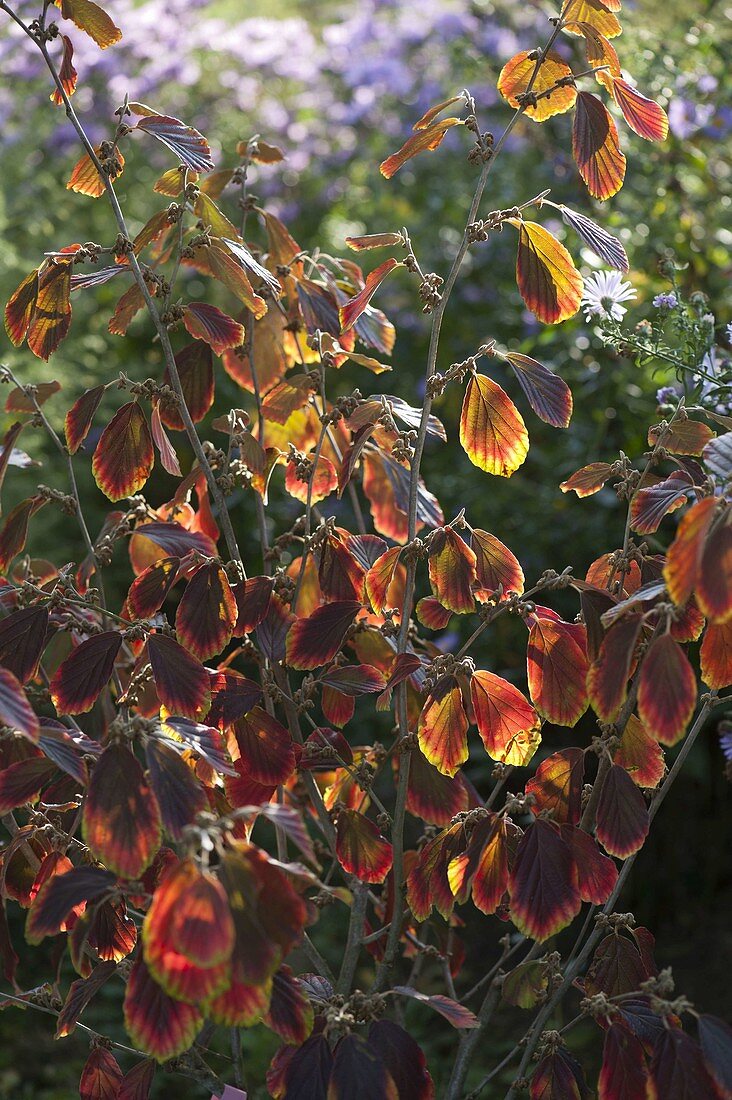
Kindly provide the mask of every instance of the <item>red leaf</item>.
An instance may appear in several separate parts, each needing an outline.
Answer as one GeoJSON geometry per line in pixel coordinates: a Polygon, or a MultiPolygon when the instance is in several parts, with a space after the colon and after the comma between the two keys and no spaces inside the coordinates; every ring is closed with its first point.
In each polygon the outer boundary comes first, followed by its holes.
{"type": "Polygon", "coordinates": [[[618,870],[613,861],[601,853],[595,840],[590,835],[574,825],[563,824],[560,829],[561,836],[571,851],[577,868],[579,889],[582,900],[597,905],[602,905],[608,900],[618,879],[618,870]]]}
{"type": "Polygon", "coordinates": [[[634,495],[631,505],[632,528],[640,534],[654,534],[665,515],[681,507],[686,501],[686,495],[693,485],[691,477],[684,471],[676,471],[666,479],[651,485],[640,488],[634,495]]]}
{"type": "Polygon", "coordinates": [[[638,707],[641,720],[645,726],[662,744],[673,745],[683,737],[696,705],[697,691],[696,679],[692,666],[678,642],[669,634],[657,638],[646,653],[641,666],[638,696],[638,707]]]}
{"type": "Polygon", "coordinates": [[[159,809],[163,826],[172,839],[178,841],[183,840],[186,827],[193,825],[198,814],[208,809],[208,803],[203,790],[194,772],[175,750],[157,739],[148,738],[145,748],[150,784],[159,809]]]}
{"type": "Polygon", "coordinates": [[[407,986],[393,986],[394,992],[428,1005],[450,1022],[453,1027],[460,1030],[477,1028],[481,1025],[474,1013],[452,999],[442,995],[427,995],[407,986]]]}
{"type": "Polygon", "coordinates": [[[79,1085],[79,1095],[82,1100],[116,1100],[123,1075],[121,1070],[111,1051],[102,1046],[93,1048],[83,1068],[79,1085]]]}
{"type": "Polygon", "coordinates": [[[471,679],[471,698],[477,727],[487,753],[495,760],[516,766],[522,766],[529,762],[540,742],[540,720],[535,710],[521,692],[506,680],[488,671],[476,671],[471,679]]]}
{"type": "Polygon", "coordinates": [[[155,1063],[150,1060],[145,1060],[133,1066],[124,1077],[118,1093],[116,1100],[148,1100],[156,1070],[155,1063]]]}
{"type": "Polygon", "coordinates": [[[631,714],[622,733],[619,746],[614,755],[614,762],[624,768],[639,787],[655,788],[665,773],[665,767],[663,750],[656,740],[647,733],[643,725],[635,715],[631,714]]]}
{"type": "Polygon", "coordinates": [[[0,816],[35,800],[40,791],[56,772],[56,765],[42,756],[20,760],[5,767],[0,773],[0,816]]]}
{"type": "Polygon", "coordinates": [[[510,224],[515,225],[519,232],[519,239],[516,274],[519,290],[527,306],[542,323],[555,324],[572,316],[579,310],[583,289],[583,283],[569,253],[555,237],[539,224],[516,219],[509,219],[510,224]]]}
{"type": "Polygon", "coordinates": [[[226,893],[217,878],[210,874],[199,871],[192,859],[188,857],[167,873],[156,891],[144,921],[145,958],[154,976],[165,985],[163,978],[158,978],[155,972],[158,967],[166,968],[168,954],[181,955],[196,966],[203,968],[214,968],[231,957],[235,941],[235,931],[226,893]]]}
{"type": "Polygon", "coordinates": [[[480,588],[476,595],[478,599],[484,598],[484,594],[491,594],[502,588],[504,596],[510,592],[523,593],[525,580],[523,571],[517,558],[501,541],[491,534],[479,529],[473,529],[471,536],[471,544],[476,556],[476,576],[480,588]]]}
{"type": "Polygon", "coordinates": [[[203,661],[220,653],[231,639],[238,615],[236,600],[223,567],[214,561],[200,567],[194,574],[181,598],[176,615],[176,632],[181,642],[194,656],[203,661]]]}
{"type": "Polygon", "coordinates": [[[136,1047],[143,1050],[161,1063],[181,1054],[191,1046],[204,1021],[201,1013],[196,1007],[179,1002],[168,996],[153,979],[142,958],[138,957],[129,976],[124,1002],[124,1015],[126,1029],[136,1047]]]}
{"type": "Polygon", "coordinates": [[[161,463],[166,472],[176,477],[181,477],[182,475],[176,452],[163,427],[160,416],[159,401],[153,400],[151,416],[151,432],[154,443],[157,448],[161,463]]]}
{"type": "Polygon", "coordinates": [[[591,703],[598,717],[605,722],[612,722],[617,716],[627,697],[627,683],[633,666],[636,647],[643,622],[643,614],[631,614],[619,621],[608,630],[601,644],[598,656],[589,669],[587,683],[591,703]]]}
{"type": "Polygon", "coordinates": [[[382,883],[391,869],[393,856],[391,844],[381,835],[377,826],[362,814],[350,809],[341,809],[336,822],[336,849],[339,861],[344,870],[366,883],[382,883]]]}
{"type": "Polygon", "coordinates": [[[52,876],[41,887],[34,901],[26,923],[26,939],[31,944],[38,944],[44,937],[57,934],[66,921],[71,911],[86,902],[91,901],[112,890],[116,882],[114,874],[97,867],[81,866],[52,876]]]}
{"type": "Polygon", "coordinates": [[[701,1051],[697,1043],[679,1027],[664,1028],[654,1050],[651,1062],[648,1096],[652,1100],[697,1100],[702,1097],[713,1100],[720,1095],[704,1064],[701,1051]]]}
{"type": "Polygon", "coordinates": [[[201,663],[173,639],[165,635],[155,634],[148,637],[148,653],[157,692],[161,701],[171,714],[194,718],[208,709],[210,698],[210,681],[208,673],[201,663]]]}
{"type": "Polygon", "coordinates": [[[303,985],[292,973],[289,967],[283,966],[274,976],[272,986],[272,994],[268,1010],[264,1020],[267,1026],[278,1034],[285,1042],[298,1045],[306,1041],[313,1029],[314,1011],[303,985]]]}
{"type": "Polygon", "coordinates": [[[368,1032],[368,1042],[377,1051],[396,1084],[399,1100],[434,1100],[434,1086],[428,1070],[423,1052],[409,1033],[397,1024],[385,1018],[371,1023],[368,1032]]]}
{"type": "Polygon", "coordinates": [[[92,469],[98,486],[110,500],[117,501],[132,495],[144,486],[152,470],[154,462],[153,441],[143,412],[137,401],[132,401],[121,407],[103,431],[96,447],[92,463],[92,469]]]}
{"type": "Polygon", "coordinates": [[[35,677],[40,659],[46,644],[49,613],[47,606],[39,605],[15,610],[0,622],[0,664],[15,676],[24,684],[35,677]]]}
{"type": "MultiPolygon", "coordinates": [[[[67,97],[73,95],[76,89],[78,74],[73,64],[73,56],[74,50],[72,41],[65,35],[60,36],[63,46],[63,55],[61,64],[58,68],[58,74],[60,82],[67,97]]],[[[58,106],[62,105],[64,101],[59,89],[55,88],[50,96],[51,101],[58,106]]]]}
{"type": "Polygon", "coordinates": [[[529,442],[524,422],[517,408],[498,384],[485,375],[473,374],[469,380],[463,403],[460,424],[460,443],[473,464],[485,471],[496,475],[509,477],[522,465],[528,452],[529,442]]]}
{"type": "Polygon", "coordinates": [[[12,344],[17,347],[21,345],[26,337],[38,297],[39,273],[37,269],[27,275],[13,293],[6,305],[4,315],[6,332],[12,344]]]}
{"type": "Polygon", "coordinates": [[[73,1032],[80,1017],[85,1008],[102,986],[116,972],[116,965],[112,962],[101,962],[92,971],[88,978],[75,980],[71,984],[68,994],[58,1017],[55,1038],[66,1037],[73,1032]]]}
{"type": "Polygon", "coordinates": [[[718,624],[727,622],[732,616],[732,525],[722,522],[713,529],[707,539],[702,552],[698,579],[696,586],[696,599],[701,611],[711,623],[718,624]]]}
{"type": "Polygon", "coordinates": [[[122,634],[115,630],[92,636],[73,649],[69,656],[60,664],[54,675],[50,685],[51,698],[59,715],[84,713],[90,710],[103,690],[111,680],[114,670],[115,661],[122,643],[122,634]]]}
{"type": "Polygon", "coordinates": [[[566,1049],[560,1046],[551,1046],[540,1060],[531,1078],[529,1090],[531,1100],[589,1100],[591,1094],[586,1085],[581,1066],[566,1049]]]}
{"type": "Polygon", "coordinates": [[[361,608],[360,602],[351,600],[330,603],[318,608],[310,615],[293,623],[287,635],[287,664],[294,668],[305,670],[314,669],[331,661],[340,648],[348,630],[361,608]]]}
{"type": "Polygon", "coordinates": [[[602,102],[595,96],[586,92],[578,92],[572,142],[573,154],[582,178],[593,198],[605,200],[618,192],[622,187],[626,168],[626,159],[620,149],[617,128],[613,119],[602,102]]]}
{"type": "MultiPolygon", "coordinates": [[[[198,340],[187,345],[175,354],[175,361],[186,406],[194,423],[200,422],[210,410],[214,400],[214,375],[212,353],[208,343],[198,340]]],[[[163,424],[171,430],[184,431],[185,427],[177,405],[161,400],[160,413],[163,424]]],[[[167,365],[163,377],[163,384],[171,385],[171,381],[167,365]]]]}
{"type": "Polygon", "coordinates": [[[573,401],[571,392],[567,384],[552,371],[528,356],[514,352],[507,352],[504,357],[510,364],[535,414],[544,422],[558,428],[566,428],[569,424],[573,409],[573,401]]]}
{"type": "Polygon", "coordinates": [[[310,504],[317,503],[327,498],[338,486],[338,477],[336,469],[330,459],[321,454],[318,458],[317,466],[314,462],[314,456],[307,456],[310,463],[310,468],[304,475],[300,474],[297,461],[293,456],[286,464],[285,485],[286,490],[292,497],[306,504],[310,496],[310,504]]]}
{"type": "Polygon", "coordinates": [[[459,614],[473,612],[475,605],[473,586],[476,581],[476,556],[465,541],[450,527],[436,530],[430,540],[428,555],[429,576],[434,595],[445,608],[459,614]]]}
{"type": "Polygon", "coordinates": [[[515,861],[509,877],[509,890],[512,919],[521,932],[538,941],[544,941],[568,925],[578,913],[582,903],[578,886],[577,871],[570,849],[561,838],[557,829],[545,820],[538,819],[524,834],[519,843],[515,861]]]}
{"type": "Polygon", "coordinates": [[[640,849],[645,841],[650,825],[648,811],[644,798],[624,768],[614,763],[606,774],[597,807],[596,820],[596,831],[598,839],[609,854],[624,859],[640,849]]]}
{"type": "Polygon", "coordinates": [[[539,714],[558,725],[573,727],[586,710],[588,703],[586,681],[588,665],[586,654],[577,641],[568,624],[554,621],[546,618],[536,618],[530,631],[527,653],[528,683],[531,698],[539,714]]]}
{"type": "Polygon", "coordinates": [[[683,606],[687,603],[697,584],[704,546],[711,523],[717,511],[718,500],[714,495],[698,501],[681,517],[675,537],[668,550],[663,574],[668,591],[675,604],[683,606]]]}
{"type": "Polygon", "coordinates": [[[580,818],[582,789],[584,772],[584,752],[578,748],[570,748],[556,753],[541,762],[533,778],[527,782],[525,790],[527,795],[531,794],[535,800],[531,811],[537,816],[550,810],[553,822],[562,823],[577,824],[580,818]]]}
{"type": "Polygon", "coordinates": [[[65,432],[67,447],[70,454],[75,454],[85,439],[91,427],[94,416],[100,404],[106,388],[103,384],[90,389],[86,390],[66,414],[65,421],[65,432]]]}
{"type": "Polygon", "coordinates": [[[35,496],[22,501],[9,513],[0,533],[0,572],[6,572],[13,559],[25,549],[29,521],[47,502],[45,498],[40,496],[35,496]]]}
{"type": "Polygon", "coordinates": [[[273,589],[273,579],[265,576],[249,577],[246,581],[236,583],[233,587],[238,609],[238,616],[233,635],[240,637],[251,632],[256,629],[266,616],[269,608],[273,589]]]}
{"type": "Polygon", "coordinates": [[[339,316],[341,328],[341,332],[345,332],[352,328],[363,313],[377,289],[394,268],[403,265],[395,259],[391,257],[370,273],[367,278],[363,289],[339,308],[339,316]]]}
{"type": "Polygon", "coordinates": [[[260,707],[254,707],[247,715],[235,722],[232,728],[236,743],[249,775],[257,782],[264,785],[274,785],[286,783],[295,769],[295,759],[291,736],[284,726],[260,707]]]}
{"type": "Polygon", "coordinates": [[[461,687],[452,675],[442,678],[428,696],[419,718],[418,731],[419,747],[425,756],[443,775],[454,776],[468,757],[467,734],[468,720],[463,707],[461,687]]]}
{"type": "Polygon", "coordinates": [[[143,619],[152,617],[160,608],[177,578],[181,560],[177,556],[160,559],[141,573],[133,582],[127,594],[127,605],[130,612],[135,618],[143,619]]]}
{"type": "Polygon", "coordinates": [[[648,1073],[643,1046],[633,1034],[618,1024],[611,1024],[605,1035],[602,1067],[598,1084],[598,1100],[647,1100],[648,1073]]]}
{"type": "Polygon", "coordinates": [[[561,492],[575,491],[580,499],[597,493],[613,473],[613,464],[602,462],[596,462],[582,468],[574,473],[571,477],[560,484],[561,492]]]}
{"type": "Polygon", "coordinates": [[[652,141],[664,141],[668,134],[668,119],[666,113],[660,105],[644,96],[635,88],[619,77],[614,77],[612,83],[613,97],[620,108],[627,123],[634,132],[644,139],[652,141]]]}
{"type": "Polygon", "coordinates": [[[380,671],[369,665],[364,664],[340,666],[320,675],[320,683],[333,688],[346,695],[354,697],[382,691],[386,685],[385,679],[380,671]]]}
{"type": "Polygon", "coordinates": [[[419,750],[411,752],[407,799],[407,808],[410,813],[428,823],[443,827],[449,824],[455,815],[468,809],[469,801],[468,791],[460,775],[451,778],[440,773],[434,766],[430,764],[419,750]]]}
{"type": "Polygon", "coordinates": [[[183,322],[187,331],[192,337],[202,340],[209,345],[217,355],[221,355],[225,349],[238,347],[244,343],[245,333],[243,326],[214,306],[200,302],[192,302],[185,307],[183,322]]]}
{"type": "Polygon", "coordinates": [[[699,1040],[707,1070],[715,1080],[722,1095],[729,1095],[732,1091],[732,1028],[724,1021],[712,1015],[705,1014],[698,1017],[699,1040]]]}
{"type": "Polygon", "coordinates": [[[161,825],[160,812],[152,791],[145,778],[142,767],[129,749],[118,743],[111,743],[97,760],[91,775],[83,810],[83,828],[85,839],[93,855],[122,878],[137,879],[151,863],[161,844],[161,825]]]}

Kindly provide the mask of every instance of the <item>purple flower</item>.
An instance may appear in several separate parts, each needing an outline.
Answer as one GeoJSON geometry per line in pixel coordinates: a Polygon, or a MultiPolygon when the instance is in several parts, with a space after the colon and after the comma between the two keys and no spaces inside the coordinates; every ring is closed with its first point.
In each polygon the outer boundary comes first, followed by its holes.
{"type": "Polygon", "coordinates": [[[662,293],[654,297],[652,304],[655,308],[663,310],[670,310],[676,308],[678,301],[676,294],[672,292],[667,293],[662,293]]]}

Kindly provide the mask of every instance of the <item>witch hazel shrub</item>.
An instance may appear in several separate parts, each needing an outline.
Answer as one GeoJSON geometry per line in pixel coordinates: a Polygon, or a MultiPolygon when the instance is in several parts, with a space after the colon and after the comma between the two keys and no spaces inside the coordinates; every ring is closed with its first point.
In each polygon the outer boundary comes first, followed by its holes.
{"type": "Polygon", "coordinates": [[[617,279],[587,289],[568,249],[542,224],[549,207],[609,269],[628,270],[623,246],[587,215],[553,203],[549,189],[492,212],[481,208],[490,173],[514,127],[572,112],[572,155],[592,197],[607,200],[622,186],[625,168],[615,116],[648,141],[666,137],[666,114],[623,76],[613,42],[621,30],[617,3],[569,0],[551,21],[546,43],[507,60],[497,86],[510,112],[500,137],[480,129],[478,105],[466,90],[426,110],[402,146],[379,166],[387,181],[415,156],[427,171],[446,133],[460,134],[475,189],[460,244],[441,275],[423,270],[407,229],[393,226],[346,240],[342,257],[304,248],[248,188],[251,166],[276,171],[284,152],[259,136],[242,142],[217,166],[202,133],[144,103],[124,98],[105,137],[93,143],[74,106],[76,41],[112,50],[121,35],[111,15],[90,0],[60,0],[31,21],[3,0],[0,11],[31,42],[81,146],[67,187],[110,206],[109,238],[47,252],[9,299],[4,319],[11,344],[28,350],[27,372],[6,370],[8,427],[0,456],[2,475],[30,478],[22,433],[42,427],[68,473],[68,492],[40,485],[3,517],[0,533],[0,754],[3,1003],[54,1016],[59,1042],[77,1029],[91,1038],[79,1094],[143,1100],[157,1087],[158,1067],[188,1080],[189,1095],[408,1099],[530,1093],[534,1098],[590,1095],[569,1031],[581,1019],[597,1025],[601,1098],[730,1096],[730,1028],[674,995],[670,972],[656,968],[652,934],[617,909],[623,886],[686,756],[732,680],[732,592],[729,575],[731,445],[728,418],[679,394],[649,431],[647,453],[594,461],[560,486],[585,498],[612,484],[625,508],[616,546],[603,547],[583,579],[566,567],[525,578],[520,548],[503,544],[498,515],[446,517],[420,474],[428,436],[492,477],[511,477],[524,463],[530,444],[524,413],[562,430],[570,425],[573,398],[565,382],[535,359],[485,340],[461,363],[440,346],[441,324],[468,248],[488,248],[498,231],[515,237],[517,289],[540,323],[551,324],[628,300],[617,279]],[[120,289],[109,332],[147,331],[158,363],[155,377],[130,377],[101,362],[98,382],[59,413],[59,388],[43,367],[72,329],[72,300],[112,280],[120,289]],[[432,330],[421,406],[381,389],[396,335],[385,311],[394,280],[410,287],[432,330]],[[132,238],[114,181],[134,169],[136,145],[161,144],[171,161],[146,201],[149,218],[132,238]],[[526,664],[499,673],[477,666],[470,652],[501,616],[513,616],[525,632],[526,664]],[[24,552],[45,508],[61,507],[78,526],[78,560],[67,564],[24,552]],[[464,907],[474,907],[495,941],[494,960],[471,986],[464,969],[464,907]],[[505,1008],[521,1008],[513,1050],[491,1062],[480,1037],[505,1008]],[[448,1066],[431,1065],[412,1032],[429,1015],[456,1040],[448,1066]],[[86,462],[110,506],[100,530],[90,528],[75,471],[86,462]],[[449,386],[463,391],[460,424],[443,424],[432,408],[449,386]],[[53,940],[45,983],[25,987],[34,949],[53,940]],[[97,1031],[97,999],[105,986],[120,1016],[110,1035],[97,1031]],[[273,1054],[266,1076],[251,1076],[249,1028],[273,1054]],[[271,502],[289,498],[290,527],[274,529],[271,502]],[[566,998],[575,1012],[561,1033],[551,1027],[566,998]],[[144,495],[156,467],[156,484],[173,486],[166,500],[144,495]],[[5,919],[25,909],[24,946],[5,919]],[[445,628],[459,624],[464,642],[447,649],[445,628]],[[239,398],[224,408],[219,393],[224,376],[239,398]],[[104,581],[126,571],[121,602],[104,581]],[[589,711],[573,747],[556,747],[589,711]],[[700,641],[701,685],[687,648],[700,641]]]}

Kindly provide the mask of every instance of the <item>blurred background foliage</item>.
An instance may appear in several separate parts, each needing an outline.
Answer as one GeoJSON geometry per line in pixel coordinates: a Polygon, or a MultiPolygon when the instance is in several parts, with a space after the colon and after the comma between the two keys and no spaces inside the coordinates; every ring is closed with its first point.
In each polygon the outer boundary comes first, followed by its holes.
{"type": "MultiPolygon", "coordinates": [[[[95,141],[109,134],[124,94],[175,114],[207,134],[220,166],[236,165],[235,143],[256,133],[286,150],[285,164],[252,170],[251,188],[289,227],[302,247],[343,255],[346,234],[408,228],[422,269],[446,274],[473,193],[475,169],[466,162],[465,136],[451,134],[437,153],[414,160],[388,183],[379,176],[378,163],[401,144],[424,108],[466,87],[474,94],[481,127],[499,134],[511,114],[494,89],[502,64],[516,52],[545,42],[551,5],[483,0],[250,0],[243,19],[240,0],[118,0],[112,13],[125,38],[105,53],[74,32],[79,81],[76,107],[95,141]]],[[[728,346],[732,252],[732,90],[727,71],[732,39],[731,11],[719,2],[691,5],[680,0],[638,0],[624,9],[620,59],[642,91],[668,108],[672,134],[663,145],[650,145],[620,126],[628,167],[624,189],[604,206],[589,200],[571,159],[571,116],[559,116],[540,127],[524,119],[497,165],[481,212],[520,202],[551,186],[553,199],[586,212],[624,241],[638,295],[630,320],[651,315],[651,298],[666,287],[657,272],[658,259],[674,254],[683,290],[705,292],[718,319],[720,344],[728,346]]],[[[559,481],[586,462],[643,452],[658,385],[671,380],[658,362],[643,368],[605,348],[581,316],[556,328],[541,328],[524,309],[513,280],[515,239],[508,233],[472,248],[443,328],[440,369],[465,358],[491,337],[534,356],[562,374],[575,394],[575,413],[569,432],[556,432],[525,411],[532,444],[526,463],[509,482],[488,477],[454,456],[461,395],[453,386],[437,405],[452,444],[427,451],[423,472],[449,519],[463,506],[474,523],[494,532],[518,554],[530,582],[546,568],[572,565],[580,577],[592,560],[621,542],[624,513],[609,491],[583,503],[558,491],[559,481]]],[[[732,823],[715,737],[695,752],[640,860],[626,902],[659,935],[659,962],[674,965],[680,991],[724,1015],[732,941],[727,919],[732,890],[729,864],[710,838],[732,823]],[[684,844],[672,823],[684,813],[684,844]]],[[[70,126],[48,99],[48,79],[37,58],[0,15],[0,240],[0,298],[3,302],[44,253],[78,240],[112,244],[117,233],[107,205],[64,190],[79,151],[70,126]]],[[[126,340],[108,335],[107,322],[120,291],[114,282],[75,298],[72,334],[47,366],[0,335],[0,357],[25,383],[58,379],[64,388],[45,408],[59,429],[65,409],[82,390],[123,371],[135,380],[161,376],[161,360],[146,321],[138,318],[126,340]]],[[[73,1095],[85,1039],[55,1049],[42,1017],[1,1014],[0,1096],[54,1100],[73,1095]]],[[[337,391],[395,392],[418,405],[430,327],[417,305],[414,281],[396,277],[376,300],[398,327],[392,374],[380,377],[344,368],[336,378],[337,391]]],[[[169,201],[152,193],[153,182],[171,162],[148,144],[129,142],[128,166],[117,187],[132,232],[169,201]]],[[[29,545],[34,554],[61,562],[80,558],[76,526],[50,506],[40,514],[29,545]]],[[[22,446],[43,462],[42,470],[11,470],[5,488],[6,511],[40,481],[64,488],[64,473],[43,436],[25,433],[22,446]]],[[[520,677],[523,639],[513,623],[492,633],[477,658],[497,672],[520,677]]],[[[478,976],[497,940],[495,919],[470,919],[467,967],[478,976]]],[[[432,1072],[439,1079],[451,1051],[442,1028],[415,1012],[414,1027],[427,1044],[432,1072]]],[[[97,531],[108,508],[82,456],[76,466],[90,527],[97,531]]],[[[540,219],[565,241],[585,271],[597,263],[546,207],[540,219]]],[[[271,1051],[260,1031],[247,1039],[247,1060],[258,1078],[271,1051]]],[[[215,411],[242,403],[242,395],[220,370],[215,411]]],[[[170,498],[174,482],[157,471],[146,492],[154,506],[170,498]]],[[[272,495],[275,528],[298,507],[277,488],[272,495]]],[[[246,500],[236,505],[233,521],[245,540],[253,515],[246,500]]],[[[130,581],[120,550],[111,577],[119,595],[130,581]]],[[[510,1046],[499,1027],[484,1055],[487,1064],[510,1046]]],[[[120,1014],[110,993],[95,1027],[120,1014]]],[[[183,292],[196,298],[201,284],[193,274],[183,292]]],[[[189,462],[182,434],[175,437],[181,461],[189,462]]],[[[488,779],[490,766],[484,758],[474,777],[488,779]]],[[[22,0],[18,9],[32,18],[35,4],[22,0]]],[[[561,746],[557,731],[547,739],[550,752],[561,746]]]]}

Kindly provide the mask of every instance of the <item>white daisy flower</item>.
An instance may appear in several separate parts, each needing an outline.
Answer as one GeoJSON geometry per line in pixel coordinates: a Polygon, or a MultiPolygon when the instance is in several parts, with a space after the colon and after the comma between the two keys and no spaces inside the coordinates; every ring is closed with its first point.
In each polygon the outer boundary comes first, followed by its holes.
{"type": "Polygon", "coordinates": [[[594,273],[584,281],[584,294],[581,303],[585,310],[585,318],[589,322],[595,317],[605,320],[621,321],[627,311],[621,303],[636,298],[637,293],[630,283],[623,281],[620,273],[616,271],[602,271],[594,273]]]}

